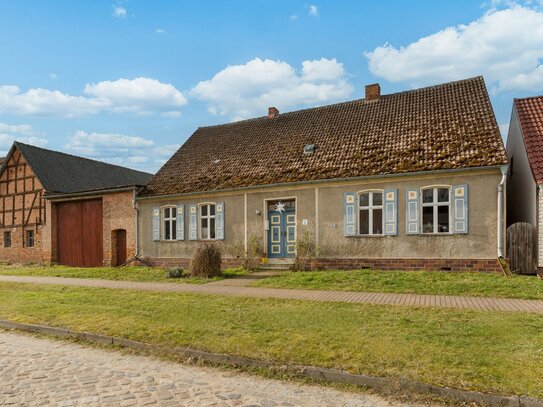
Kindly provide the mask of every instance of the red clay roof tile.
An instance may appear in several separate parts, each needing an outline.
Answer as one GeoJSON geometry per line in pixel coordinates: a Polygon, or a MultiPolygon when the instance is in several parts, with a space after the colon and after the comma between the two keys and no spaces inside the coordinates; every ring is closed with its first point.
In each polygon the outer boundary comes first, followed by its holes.
{"type": "Polygon", "coordinates": [[[281,114],[273,118],[263,117],[227,124],[199,128],[150,181],[142,195],[157,195],[220,190],[269,184],[448,169],[501,165],[508,161],[483,78],[477,77],[431,87],[382,96],[376,100],[366,101],[364,99],[281,114]],[[314,154],[303,154],[306,144],[315,144],[314,154]]]}
{"type": "Polygon", "coordinates": [[[514,103],[516,110],[530,165],[535,179],[538,184],[543,183],[543,96],[532,97],[520,99],[515,99],[514,103]]]}

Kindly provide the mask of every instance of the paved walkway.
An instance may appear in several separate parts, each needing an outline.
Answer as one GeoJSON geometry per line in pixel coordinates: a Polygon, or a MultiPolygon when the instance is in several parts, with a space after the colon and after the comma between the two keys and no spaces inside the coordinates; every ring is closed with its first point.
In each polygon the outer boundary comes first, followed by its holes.
{"type": "Polygon", "coordinates": [[[233,296],[303,300],[328,302],[363,303],[410,306],[455,308],[494,311],[521,312],[543,313],[543,300],[530,300],[460,296],[428,295],[336,291],[266,288],[235,285],[217,284],[205,284],[201,285],[176,283],[139,282],[73,278],[0,275],[0,281],[9,282],[75,286],[169,292],[179,292],[233,296]]]}
{"type": "Polygon", "coordinates": [[[128,355],[110,350],[102,350],[73,343],[39,338],[0,331],[0,406],[170,406],[215,406],[219,407],[242,406],[264,407],[279,406],[349,406],[398,407],[407,405],[387,401],[377,396],[343,392],[323,387],[253,377],[237,372],[165,362],[151,357],[128,355]]]}

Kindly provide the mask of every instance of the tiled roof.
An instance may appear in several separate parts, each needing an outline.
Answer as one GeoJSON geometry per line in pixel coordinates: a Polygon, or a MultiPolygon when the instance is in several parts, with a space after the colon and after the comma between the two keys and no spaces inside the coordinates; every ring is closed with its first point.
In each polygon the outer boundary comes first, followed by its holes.
{"type": "Polygon", "coordinates": [[[153,175],[123,167],[41,148],[15,141],[14,146],[19,149],[42,184],[46,192],[50,194],[76,193],[125,187],[145,185],[153,175]]]}
{"type": "Polygon", "coordinates": [[[514,101],[530,165],[535,179],[538,184],[543,183],[543,96],[520,99],[515,99],[514,101]]]}
{"type": "Polygon", "coordinates": [[[358,100],[282,114],[272,118],[262,117],[228,124],[199,128],[150,181],[142,195],[157,195],[218,190],[270,184],[435,170],[501,165],[508,161],[483,78],[478,77],[431,87],[382,96],[376,100],[358,100]],[[314,154],[304,154],[304,145],[315,144],[314,154]]]}

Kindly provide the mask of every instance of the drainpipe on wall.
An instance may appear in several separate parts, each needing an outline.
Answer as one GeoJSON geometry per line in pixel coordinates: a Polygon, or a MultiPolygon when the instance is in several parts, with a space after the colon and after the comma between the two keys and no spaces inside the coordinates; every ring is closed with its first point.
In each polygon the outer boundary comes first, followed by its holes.
{"type": "Polygon", "coordinates": [[[498,209],[497,207],[498,215],[498,232],[497,236],[498,243],[497,247],[498,257],[504,257],[504,251],[503,226],[505,213],[504,209],[505,207],[504,202],[505,186],[507,175],[507,166],[501,166],[502,177],[501,181],[498,187],[498,209]]]}
{"type": "Polygon", "coordinates": [[[136,260],[139,256],[139,236],[138,227],[139,209],[138,211],[136,200],[137,188],[133,188],[133,197],[132,201],[136,216],[135,217],[135,243],[136,247],[135,258],[136,260]]]}

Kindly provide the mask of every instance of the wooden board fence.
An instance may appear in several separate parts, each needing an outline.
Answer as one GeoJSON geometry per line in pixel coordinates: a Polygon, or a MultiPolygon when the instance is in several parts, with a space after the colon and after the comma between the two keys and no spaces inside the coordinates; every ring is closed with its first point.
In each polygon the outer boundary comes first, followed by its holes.
{"type": "Polygon", "coordinates": [[[535,229],[530,223],[520,222],[512,225],[507,228],[507,257],[510,261],[510,268],[513,273],[520,274],[536,274],[537,243],[537,237],[535,229]]]}

